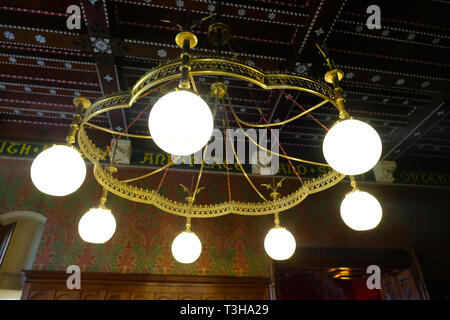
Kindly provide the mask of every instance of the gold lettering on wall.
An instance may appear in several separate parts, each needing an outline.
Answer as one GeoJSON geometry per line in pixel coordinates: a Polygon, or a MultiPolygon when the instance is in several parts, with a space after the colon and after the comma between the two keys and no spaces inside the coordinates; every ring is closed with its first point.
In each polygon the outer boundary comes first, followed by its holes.
{"type": "Polygon", "coordinates": [[[31,145],[23,144],[20,151],[20,154],[24,154],[24,152],[27,156],[28,155],[31,147],[31,145]]]}
{"type": "Polygon", "coordinates": [[[11,142],[7,149],[6,150],[8,154],[14,154],[18,152],[20,150],[17,148],[13,148],[20,145],[20,143],[11,142]]]}
{"type": "Polygon", "coordinates": [[[409,183],[432,185],[449,185],[450,175],[439,174],[422,172],[413,172],[401,171],[399,175],[400,182],[409,183]]]}
{"type": "MultiPolygon", "coordinates": [[[[399,183],[446,186],[450,185],[450,174],[446,173],[406,170],[398,170],[396,173],[396,178],[395,182],[399,183]]],[[[30,143],[0,140],[0,154],[26,157],[28,158],[37,156],[41,152],[53,146],[53,144],[30,143]]],[[[279,162],[279,175],[291,176],[295,175],[295,170],[301,176],[315,176],[327,173],[331,168],[324,166],[312,166],[301,164],[290,164],[286,162],[279,162]]],[[[154,152],[144,152],[146,153],[137,152],[136,156],[137,164],[160,166],[166,165],[170,159],[170,155],[154,152]]],[[[213,171],[220,171],[241,172],[241,169],[236,160],[233,164],[225,162],[220,164],[216,161],[210,164],[206,164],[203,160],[205,170],[206,169],[213,171]]],[[[202,159],[194,154],[189,157],[182,157],[180,163],[190,167],[200,168],[199,164],[202,164],[202,159]]],[[[358,178],[362,180],[373,180],[372,174],[368,173],[359,175],[358,178]]],[[[103,152],[102,160],[106,160],[111,157],[111,149],[107,152],[103,152]]],[[[248,164],[242,164],[247,172],[252,171],[248,164]]],[[[210,163],[213,158],[209,156],[208,159],[210,163]]]]}
{"type": "Polygon", "coordinates": [[[145,153],[144,155],[144,159],[139,162],[142,164],[144,164],[148,162],[148,164],[152,165],[153,163],[153,153],[145,153]]]}
{"type": "Polygon", "coordinates": [[[167,157],[163,154],[160,154],[156,155],[156,163],[155,163],[156,165],[160,164],[163,165],[167,164],[168,159],[165,158],[167,157]],[[161,159],[161,163],[159,163],[159,159],[161,159]]]}
{"type": "Polygon", "coordinates": [[[304,175],[306,174],[308,170],[307,169],[304,165],[298,165],[296,169],[299,175],[304,175]]]}

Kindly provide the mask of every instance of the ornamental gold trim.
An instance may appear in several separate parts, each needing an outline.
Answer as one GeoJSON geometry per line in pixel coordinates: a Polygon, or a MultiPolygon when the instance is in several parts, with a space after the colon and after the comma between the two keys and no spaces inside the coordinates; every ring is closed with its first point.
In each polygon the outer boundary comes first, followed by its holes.
{"type": "MultiPolygon", "coordinates": [[[[151,189],[139,188],[126,182],[135,180],[134,178],[120,181],[101,166],[100,161],[106,154],[92,142],[88,136],[84,127],[86,125],[90,125],[89,120],[98,115],[116,109],[129,108],[149,90],[162,83],[182,77],[180,69],[181,60],[160,65],[146,73],[136,84],[131,91],[118,93],[99,99],[86,109],[77,133],[77,138],[80,150],[94,165],[94,176],[98,183],[106,190],[122,198],[141,203],[150,204],[167,213],[185,217],[200,218],[209,218],[232,214],[256,216],[271,214],[287,210],[301,203],[308,195],[322,191],[332,187],[344,179],[345,175],[332,170],[317,178],[306,181],[295,191],[283,197],[274,197],[271,201],[249,202],[230,201],[214,204],[200,205],[175,201],[164,196],[151,189]]],[[[225,76],[251,82],[266,90],[281,89],[292,89],[306,92],[321,98],[336,106],[335,93],[327,84],[304,77],[294,75],[278,73],[266,73],[240,62],[222,57],[196,57],[190,61],[190,74],[194,76],[204,75],[225,76]]]]}

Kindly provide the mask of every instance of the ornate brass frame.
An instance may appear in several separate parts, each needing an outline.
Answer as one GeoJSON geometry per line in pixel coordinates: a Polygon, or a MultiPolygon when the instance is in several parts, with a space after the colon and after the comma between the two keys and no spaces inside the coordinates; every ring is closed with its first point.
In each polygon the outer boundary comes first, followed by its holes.
{"type": "MultiPolygon", "coordinates": [[[[294,192],[283,197],[276,197],[271,200],[249,203],[234,201],[223,202],[218,204],[200,205],[175,201],[162,196],[154,190],[139,188],[127,183],[133,179],[121,181],[113,177],[112,172],[102,168],[100,160],[105,154],[89,138],[84,128],[85,124],[100,129],[100,127],[90,124],[89,120],[98,115],[116,109],[129,108],[149,90],[158,85],[181,77],[180,67],[182,62],[178,60],[159,65],[146,73],[136,84],[131,91],[114,94],[100,99],[95,102],[86,110],[80,123],[77,138],[81,152],[94,164],[94,175],[99,184],[106,190],[120,197],[137,202],[151,204],[168,213],[191,218],[204,218],[222,216],[230,213],[255,216],[259,215],[274,214],[291,208],[297,205],[310,194],[320,192],[333,186],[345,178],[345,175],[332,170],[318,178],[307,181],[294,192]]],[[[266,90],[279,89],[290,89],[304,91],[324,99],[324,101],[315,106],[318,107],[328,102],[338,108],[336,91],[331,88],[326,84],[307,78],[289,74],[265,73],[255,68],[236,60],[222,57],[193,57],[190,61],[190,76],[206,75],[225,76],[244,80],[255,84],[266,90]]],[[[106,129],[102,130],[115,134],[147,139],[152,137],[129,134],[106,129]]],[[[310,108],[303,115],[315,109],[310,108]]]]}

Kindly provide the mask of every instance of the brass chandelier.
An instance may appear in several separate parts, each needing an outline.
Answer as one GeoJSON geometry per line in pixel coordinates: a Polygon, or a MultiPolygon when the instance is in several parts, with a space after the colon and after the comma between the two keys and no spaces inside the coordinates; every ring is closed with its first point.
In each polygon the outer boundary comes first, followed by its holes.
{"type": "MultiPolygon", "coordinates": [[[[81,219],[78,227],[81,239],[93,243],[104,243],[112,237],[116,228],[115,218],[106,206],[108,192],[129,200],[154,206],[165,212],[186,218],[186,231],[177,236],[172,245],[172,252],[176,260],[182,263],[193,263],[201,253],[201,242],[191,230],[191,219],[216,217],[231,214],[257,216],[274,214],[275,226],[267,234],[264,245],[268,255],[274,259],[281,260],[289,258],[295,250],[295,240],[291,233],[281,226],[278,214],[299,204],[309,195],[331,188],[349,175],[352,188],[341,204],[341,217],[348,226],[355,230],[367,230],[376,227],[381,220],[382,212],[381,206],[373,196],[358,189],[354,176],[369,171],[378,161],[381,154],[381,140],[375,130],[367,124],[351,117],[345,109],[345,100],[339,82],[345,73],[337,69],[322,49],[318,46],[330,67],[324,78],[326,83],[301,76],[283,73],[266,73],[237,59],[224,56],[193,56],[190,51],[197,45],[197,37],[190,31],[182,31],[176,35],[175,42],[181,49],[180,59],[164,63],[147,72],[130,91],[117,93],[101,98],[93,103],[84,98],[74,98],[77,108],[65,145],[56,145],[44,151],[36,157],[31,168],[32,181],[41,192],[56,196],[64,196],[77,190],[85,180],[86,168],[81,153],[93,164],[93,176],[103,188],[103,194],[99,206],[87,212],[81,219]],[[298,189],[289,194],[282,195],[277,191],[281,183],[264,186],[272,190],[269,199],[257,188],[243,168],[232,142],[232,151],[242,174],[262,200],[258,202],[242,202],[231,199],[225,202],[200,205],[196,202],[204,165],[203,160],[193,190],[189,190],[185,201],[170,199],[159,193],[159,189],[138,188],[131,183],[150,177],[173,165],[182,156],[189,155],[202,149],[206,152],[213,129],[214,119],[218,106],[222,104],[225,117],[223,123],[226,128],[230,128],[228,115],[229,111],[241,129],[250,128],[274,128],[294,121],[329,103],[337,108],[339,119],[329,130],[324,138],[323,151],[327,163],[314,162],[271,151],[259,144],[246,133],[246,137],[260,149],[274,156],[297,162],[329,167],[328,172],[316,178],[304,181],[298,189]],[[203,75],[233,78],[250,82],[265,90],[285,89],[296,90],[321,98],[321,102],[282,122],[257,124],[244,121],[235,112],[225,82],[218,80],[212,85],[208,94],[209,106],[199,95],[194,78],[203,75]],[[91,141],[85,129],[86,125],[118,136],[125,136],[138,139],[153,139],[157,146],[168,153],[178,155],[164,166],[141,176],[119,180],[116,175],[118,169],[113,162],[105,167],[101,162],[106,153],[91,141]],[[149,130],[151,135],[139,135],[116,131],[98,126],[89,121],[95,117],[112,110],[131,108],[141,99],[161,86],[178,80],[178,88],[164,95],[152,107],[149,118],[149,130]],[[180,124],[185,131],[178,132],[180,124]],[[78,149],[72,145],[78,142],[78,149]]],[[[226,41],[229,34],[227,26],[216,22],[209,27],[209,35],[217,42],[226,41]]]]}

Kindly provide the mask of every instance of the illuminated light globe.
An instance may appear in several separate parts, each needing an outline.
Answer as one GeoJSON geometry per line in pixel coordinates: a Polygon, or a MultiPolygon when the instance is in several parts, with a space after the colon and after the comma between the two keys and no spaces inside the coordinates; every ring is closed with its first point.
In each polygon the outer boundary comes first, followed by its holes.
{"type": "Polygon", "coordinates": [[[81,155],[75,148],[64,145],[55,145],[41,152],[34,160],[31,166],[31,180],[38,190],[46,194],[54,196],[64,196],[72,193],[80,187],[84,181],[86,174],[86,165],[81,155]]]}
{"type": "Polygon", "coordinates": [[[184,231],[177,236],[174,240],[171,247],[172,254],[175,259],[176,260],[181,263],[187,264],[192,263],[197,260],[201,253],[202,249],[202,245],[200,240],[196,234],[192,232],[188,231],[184,231]]]}
{"type": "Polygon", "coordinates": [[[82,216],[79,222],[78,226],[78,230],[79,234],[83,241],[91,243],[101,244],[106,242],[114,235],[116,228],[116,221],[113,215],[109,209],[103,208],[92,208],[82,216]]]}
{"type": "Polygon", "coordinates": [[[266,252],[272,259],[277,260],[285,260],[290,258],[294,253],[296,249],[296,242],[294,237],[291,232],[283,227],[277,226],[271,229],[270,229],[265,238],[264,243],[264,247],[266,252]]]}
{"type": "Polygon", "coordinates": [[[382,145],[381,140],[378,134],[371,126],[364,122],[357,120],[351,119],[338,122],[327,133],[323,142],[323,154],[328,164],[335,170],[343,174],[350,175],[356,175],[364,173],[368,171],[374,167],[380,158],[382,150],[382,145]]]}
{"type": "Polygon", "coordinates": [[[149,116],[149,129],[152,137],[157,146],[166,152],[173,155],[190,155],[202,149],[207,143],[212,135],[214,122],[210,108],[199,96],[189,91],[183,90],[177,90],[169,93],[160,98],[154,105],[149,116]]]}
{"type": "Polygon", "coordinates": [[[367,192],[359,191],[352,191],[346,195],[340,206],[340,213],[343,220],[347,226],[356,231],[363,231],[373,229],[380,223],[382,216],[382,209],[380,204],[376,198],[367,192]]]}

